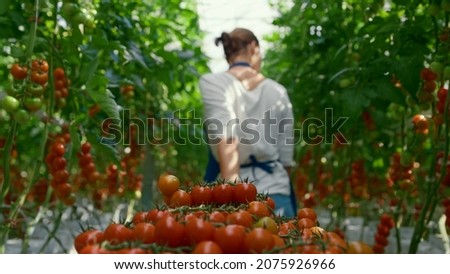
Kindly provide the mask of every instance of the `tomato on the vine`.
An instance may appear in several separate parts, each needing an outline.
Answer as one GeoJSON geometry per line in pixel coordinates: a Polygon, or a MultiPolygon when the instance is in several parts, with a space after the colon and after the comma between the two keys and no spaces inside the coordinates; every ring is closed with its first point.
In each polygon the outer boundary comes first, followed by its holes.
{"type": "Polygon", "coordinates": [[[256,227],[258,228],[255,228],[246,235],[244,243],[245,249],[247,252],[252,253],[258,253],[258,254],[271,250],[274,246],[274,239],[272,235],[272,233],[265,229],[260,227],[256,227]]]}
{"type": "Polygon", "coordinates": [[[4,99],[0,102],[2,107],[2,108],[6,110],[7,112],[11,112],[11,113],[17,110],[18,109],[20,104],[18,100],[14,97],[8,95],[3,98],[4,99]]]}
{"type": "Polygon", "coordinates": [[[195,217],[187,221],[185,226],[186,234],[187,239],[190,244],[196,244],[205,241],[213,240],[215,228],[213,224],[211,222],[195,217]]]}
{"type": "Polygon", "coordinates": [[[25,66],[21,66],[17,63],[13,64],[10,70],[10,72],[14,78],[14,79],[18,80],[22,80],[26,78],[28,74],[28,68],[25,66]]]}
{"type": "Polygon", "coordinates": [[[106,229],[104,231],[104,241],[108,241],[112,244],[117,244],[122,243],[131,239],[132,237],[132,232],[129,228],[122,224],[117,224],[113,223],[108,225],[106,229]]]}
{"type": "Polygon", "coordinates": [[[58,67],[54,69],[53,74],[55,79],[58,80],[64,80],[65,78],[65,72],[63,68],[59,67],[58,67]]]}
{"type": "Polygon", "coordinates": [[[197,206],[203,204],[207,205],[211,203],[212,201],[212,191],[210,187],[206,186],[201,186],[197,185],[192,188],[191,193],[192,205],[197,206]]]}
{"type": "Polygon", "coordinates": [[[33,71],[37,70],[38,71],[44,72],[48,72],[49,67],[48,62],[42,59],[37,59],[39,60],[33,60],[32,63],[31,67],[33,71]]]}
{"type": "Polygon", "coordinates": [[[167,245],[170,247],[175,247],[179,246],[182,242],[185,236],[185,226],[180,223],[172,216],[166,215],[159,219],[156,223],[155,227],[156,231],[155,230],[156,243],[163,245],[167,245]]]}
{"type": "Polygon", "coordinates": [[[173,193],[170,198],[169,206],[174,207],[186,206],[190,206],[192,202],[191,195],[187,192],[181,189],[179,189],[173,193]]]}
{"type": "Polygon", "coordinates": [[[220,247],[224,253],[229,254],[241,254],[244,248],[244,243],[246,236],[245,227],[240,225],[236,225],[232,224],[233,225],[229,225],[222,227],[216,228],[214,235],[214,240],[220,247]]]}
{"type": "Polygon", "coordinates": [[[95,229],[91,229],[83,232],[76,236],[74,242],[74,246],[77,252],[80,253],[83,248],[89,245],[91,245],[100,244],[103,240],[103,232],[95,229]]]}
{"type": "Polygon", "coordinates": [[[155,228],[154,224],[141,222],[134,226],[132,230],[132,239],[135,241],[142,242],[140,243],[147,244],[153,243],[156,241],[155,234],[155,228]]]}
{"type": "Polygon", "coordinates": [[[317,221],[317,215],[313,208],[302,208],[297,211],[297,217],[299,220],[303,218],[308,218],[315,222],[317,221]]]}
{"type": "Polygon", "coordinates": [[[244,204],[256,200],[257,192],[256,186],[254,185],[255,184],[242,182],[235,185],[233,195],[234,193],[233,200],[236,202],[244,204]]]}
{"type": "Polygon", "coordinates": [[[31,76],[30,78],[32,82],[42,85],[44,85],[46,84],[48,80],[48,76],[47,72],[39,71],[32,71],[31,76]]]}
{"type": "Polygon", "coordinates": [[[218,205],[222,205],[233,202],[233,194],[234,190],[232,185],[227,183],[222,183],[224,184],[218,184],[213,187],[212,192],[213,202],[217,203],[218,205]]]}

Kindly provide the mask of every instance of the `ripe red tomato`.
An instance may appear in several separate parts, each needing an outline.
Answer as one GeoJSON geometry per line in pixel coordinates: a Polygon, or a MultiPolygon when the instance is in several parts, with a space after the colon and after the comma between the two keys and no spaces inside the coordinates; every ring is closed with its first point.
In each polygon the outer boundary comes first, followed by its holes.
{"type": "Polygon", "coordinates": [[[242,182],[237,184],[234,188],[233,197],[233,201],[238,203],[245,204],[256,200],[257,192],[256,186],[254,184],[250,183],[244,183],[242,182]]]}
{"type": "Polygon", "coordinates": [[[117,224],[113,223],[108,225],[106,229],[104,231],[104,241],[109,241],[112,245],[117,244],[125,242],[131,239],[132,237],[132,232],[129,228],[122,224],[117,224]]]}
{"type": "Polygon", "coordinates": [[[218,211],[214,211],[210,213],[208,217],[210,222],[217,223],[224,223],[226,219],[225,215],[222,212],[218,211]]]}
{"type": "Polygon", "coordinates": [[[32,82],[42,85],[45,85],[47,83],[48,79],[48,74],[46,72],[38,71],[32,71],[31,76],[30,78],[32,82]]]}
{"type": "Polygon", "coordinates": [[[176,191],[179,189],[180,185],[179,179],[176,176],[168,174],[164,174],[159,177],[157,184],[159,191],[165,196],[170,196],[176,191]]]}
{"type": "Polygon", "coordinates": [[[271,197],[267,197],[266,201],[265,202],[267,205],[271,210],[275,210],[275,202],[271,197]]]}
{"type": "Polygon", "coordinates": [[[210,187],[206,186],[201,186],[197,185],[192,188],[191,193],[192,204],[193,206],[197,206],[203,204],[207,205],[211,203],[212,201],[212,190],[210,187]]]}
{"type": "Polygon", "coordinates": [[[151,222],[155,224],[156,224],[156,222],[164,216],[169,214],[169,212],[164,210],[155,209],[151,209],[151,210],[147,212],[146,220],[147,222],[151,222]]]}
{"type": "Polygon", "coordinates": [[[244,244],[245,248],[245,250],[249,253],[255,253],[259,254],[270,250],[274,247],[275,242],[271,232],[263,228],[257,227],[259,228],[255,228],[246,235],[244,244]]]}
{"type": "Polygon", "coordinates": [[[217,203],[218,205],[222,205],[230,203],[233,201],[233,194],[234,190],[232,185],[227,183],[222,183],[224,184],[218,184],[213,187],[212,192],[213,202],[217,203]]]}
{"type": "Polygon", "coordinates": [[[179,246],[182,242],[185,235],[185,227],[180,223],[172,216],[166,215],[157,221],[155,228],[155,236],[157,244],[166,245],[170,247],[175,247],[179,246]]]}
{"type": "Polygon", "coordinates": [[[18,80],[22,80],[26,78],[28,74],[28,68],[25,66],[21,66],[17,63],[16,63],[11,67],[10,72],[14,78],[14,79],[18,80]]]}
{"type": "Polygon", "coordinates": [[[307,218],[311,219],[314,223],[317,221],[317,215],[315,211],[311,208],[302,208],[297,211],[297,219],[307,218]]]}
{"type": "Polygon", "coordinates": [[[229,225],[217,228],[216,229],[214,235],[214,240],[220,247],[224,253],[229,254],[241,254],[244,249],[244,243],[246,235],[245,228],[244,226],[238,225],[229,225]]]}
{"type": "Polygon", "coordinates": [[[223,254],[222,250],[218,244],[213,241],[203,241],[197,244],[192,252],[194,254],[223,254]]]}
{"type": "Polygon", "coordinates": [[[88,142],[86,142],[82,144],[80,150],[81,148],[81,152],[84,154],[88,154],[90,152],[91,148],[91,144],[88,142]]]}
{"type": "Polygon", "coordinates": [[[313,220],[312,220],[308,218],[303,218],[299,220],[298,219],[297,225],[298,223],[298,228],[301,230],[305,228],[311,228],[317,225],[316,224],[313,220]]]}
{"type": "Polygon", "coordinates": [[[57,80],[61,80],[65,79],[65,73],[63,68],[59,67],[58,67],[54,69],[53,74],[55,79],[57,80]]]}
{"type": "Polygon", "coordinates": [[[252,227],[253,223],[253,219],[252,215],[248,212],[244,210],[239,210],[238,212],[234,212],[227,215],[226,219],[226,223],[229,224],[236,224],[241,225],[248,228],[252,227]]]}
{"type": "Polygon", "coordinates": [[[63,200],[64,199],[68,197],[72,192],[72,187],[69,183],[65,182],[67,183],[62,183],[57,185],[55,191],[55,193],[58,198],[63,200]]]}
{"type": "Polygon", "coordinates": [[[32,63],[31,67],[33,71],[38,70],[36,71],[48,72],[49,67],[48,62],[42,59],[38,59],[40,60],[33,60],[32,63]]]}
{"type": "Polygon", "coordinates": [[[249,206],[247,210],[250,214],[255,216],[258,218],[260,218],[270,216],[271,213],[267,206],[264,202],[258,201],[254,201],[249,203],[249,206]]]}
{"type": "Polygon", "coordinates": [[[81,251],[85,246],[99,244],[103,241],[103,232],[95,229],[91,229],[93,230],[88,230],[77,235],[74,240],[74,246],[77,252],[80,253],[81,251]]]}
{"type": "Polygon", "coordinates": [[[169,204],[171,207],[190,206],[192,202],[191,199],[191,195],[187,192],[181,189],[178,189],[171,195],[169,204]]]}
{"type": "Polygon", "coordinates": [[[394,227],[394,220],[391,215],[384,213],[386,214],[381,215],[380,219],[380,223],[382,224],[390,229],[394,227]]]}
{"type": "Polygon", "coordinates": [[[155,232],[155,228],[154,224],[141,222],[134,226],[132,230],[132,239],[141,243],[146,244],[154,243],[156,241],[155,232]]]}
{"type": "Polygon", "coordinates": [[[215,227],[208,221],[206,221],[196,217],[195,217],[187,221],[185,226],[186,232],[186,236],[189,243],[194,244],[201,243],[199,242],[213,240],[214,236],[215,227]]]}
{"type": "Polygon", "coordinates": [[[136,213],[135,213],[133,217],[133,220],[132,221],[134,225],[136,225],[140,223],[146,222],[147,212],[143,211],[141,211],[136,213]]]}

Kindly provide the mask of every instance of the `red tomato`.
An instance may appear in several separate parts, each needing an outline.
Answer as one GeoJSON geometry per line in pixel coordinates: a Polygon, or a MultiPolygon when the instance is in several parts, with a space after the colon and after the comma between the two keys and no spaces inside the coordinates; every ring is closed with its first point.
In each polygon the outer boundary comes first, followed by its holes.
{"type": "Polygon", "coordinates": [[[195,217],[187,221],[187,222],[185,226],[186,232],[186,236],[189,243],[196,244],[205,241],[213,240],[215,228],[209,221],[206,221],[195,217]]]}
{"type": "Polygon", "coordinates": [[[140,211],[142,212],[137,212],[133,217],[133,224],[136,225],[140,223],[146,222],[147,212],[140,211]]]}
{"type": "Polygon", "coordinates": [[[224,214],[222,212],[218,211],[214,211],[209,214],[209,220],[214,223],[224,223],[226,218],[224,214]]]}
{"type": "Polygon", "coordinates": [[[171,195],[169,204],[171,207],[190,206],[192,202],[191,197],[191,195],[187,192],[181,189],[178,189],[171,195]]]}
{"type": "Polygon", "coordinates": [[[80,253],[83,248],[89,245],[93,245],[100,244],[103,240],[103,232],[95,229],[91,229],[93,230],[88,230],[77,235],[74,240],[74,246],[77,252],[80,253]]]}
{"type": "Polygon", "coordinates": [[[274,247],[275,242],[271,232],[263,228],[255,228],[246,235],[244,244],[245,248],[245,250],[249,253],[255,253],[259,254],[270,250],[274,247]]]}
{"type": "Polygon", "coordinates": [[[244,210],[239,210],[241,211],[231,213],[225,218],[227,224],[236,224],[241,225],[248,228],[252,227],[253,223],[253,219],[252,215],[248,212],[244,210]]]}
{"type": "Polygon", "coordinates": [[[21,80],[25,79],[27,77],[28,73],[28,68],[25,66],[23,66],[23,67],[16,63],[11,67],[10,72],[14,78],[14,79],[21,80]]]}
{"type": "Polygon", "coordinates": [[[314,223],[317,221],[317,215],[315,211],[311,208],[302,208],[297,211],[297,219],[307,218],[311,219],[314,223]]]}
{"type": "Polygon", "coordinates": [[[218,244],[213,241],[203,241],[197,244],[192,252],[194,254],[223,254],[222,250],[218,244]]]}
{"type": "Polygon", "coordinates": [[[260,218],[270,216],[271,213],[267,205],[263,202],[257,201],[253,201],[249,203],[249,206],[247,210],[250,214],[255,216],[258,218],[260,218]]]}
{"type": "Polygon", "coordinates": [[[129,228],[122,224],[114,224],[114,223],[108,225],[104,232],[104,241],[109,241],[112,245],[117,244],[125,242],[132,239],[132,232],[129,228]]]}
{"type": "Polygon", "coordinates": [[[191,193],[192,204],[193,206],[197,206],[203,204],[207,205],[211,203],[212,201],[212,191],[210,187],[206,186],[201,186],[197,185],[192,188],[191,193]]]}
{"type": "Polygon", "coordinates": [[[250,183],[238,183],[234,188],[233,197],[233,201],[238,203],[245,204],[256,200],[257,192],[256,186],[254,184],[250,183]]]}
{"type": "Polygon", "coordinates": [[[65,73],[63,68],[59,67],[57,67],[56,69],[55,67],[53,74],[55,79],[60,80],[61,80],[65,78],[65,73]]]}
{"type": "Polygon", "coordinates": [[[164,210],[154,209],[151,210],[147,212],[146,221],[149,222],[155,223],[161,218],[164,216],[169,214],[169,212],[164,210]]]}
{"type": "Polygon", "coordinates": [[[316,224],[313,220],[312,220],[308,218],[303,218],[299,220],[298,219],[297,225],[298,223],[298,228],[301,230],[305,228],[311,228],[317,225],[316,224]]]}
{"type": "Polygon", "coordinates": [[[214,235],[214,240],[220,247],[224,253],[229,254],[241,254],[244,249],[244,243],[246,235],[245,227],[240,225],[227,225],[227,226],[216,228],[214,235]]]}
{"type": "Polygon", "coordinates": [[[214,186],[212,192],[213,202],[217,203],[218,205],[222,205],[230,203],[233,201],[233,194],[234,190],[232,185],[231,184],[223,183],[224,184],[219,184],[214,186]]]}
{"type": "Polygon", "coordinates": [[[179,246],[182,242],[185,235],[185,227],[177,221],[174,217],[169,215],[165,215],[160,219],[157,222],[155,226],[155,235],[157,244],[166,245],[170,247],[175,247],[179,246]]]}
{"type": "Polygon", "coordinates": [[[153,224],[141,222],[136,225],[135,226],[132,230],[132,235],[133,233],[132,239],[141,243],[146,244],[154,243],[156,241],[155,234],[155,227],[153,224]]]}

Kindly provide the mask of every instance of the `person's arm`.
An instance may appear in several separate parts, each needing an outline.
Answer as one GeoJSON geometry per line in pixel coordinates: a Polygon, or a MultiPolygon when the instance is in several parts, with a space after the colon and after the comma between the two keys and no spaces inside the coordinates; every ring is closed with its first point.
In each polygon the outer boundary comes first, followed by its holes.
{"type": "Polygon", "coordinates": [[[229,122],[236,118],[236,114],[233,108],[234,100],[233,93],[227,87],[228,83],[222,82],[221,79],[214,75],[208,75],[200,79],[200,87],[204,108],[204,114],[208,139],[211,142],[217,147],[219,167],[220,167],[220,176],[225,179],[232,180],[238,178],[239,172],[238,140],[233,128],[228,126],[229,122]],[[233,140],[228,142],[225,140],[233,140]]]}
{"type": "Polygon", "coordinates": [[[233,181],[239,178],[239,174],[240,168],[239,164],[238,141],[236,138],[230,138],[227,140],[223,139],[219,142],[218,147],[219,164],[220,164],[221,177],[228,180],[233,181]]]}

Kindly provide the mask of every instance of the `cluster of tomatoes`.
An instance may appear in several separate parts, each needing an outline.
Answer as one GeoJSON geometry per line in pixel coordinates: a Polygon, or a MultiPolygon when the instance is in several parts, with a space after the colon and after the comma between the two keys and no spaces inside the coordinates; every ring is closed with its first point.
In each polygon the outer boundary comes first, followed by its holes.
{"type": "Polygon", "coordinates": [[[404,152],[403,155],[396,151],[391,158],[391,162],[388,171],[388,175],[387,182],[389,187],[398,186],[400,189],[407,190],[414,186],[415,178],[413,173],[414,165],[414,160],[412,156],[408,153],[404,152]],[[398,185],[395,184],[398,183],[398,185]]]}
{"type": "Polygon", "coordinates": [[[419,101],[419,102],[426,103],[432,102],[434,99],[433,92],[436,90],[437,84],[435,80],[438,78],[438,74],[433,71],[432,69],[428,68],[423,68],[421,71],[420,76],[422,81],[422,85],[421,89],[417,92],[417,97],[419,101]]]}
{"type": "Polygon", "coordinates": [[[54,192],[57,198],[67,205],[71,205],[76,201],[72,192],[72,185],[68,182],[70,175],[69,171],[66,169],[67,161],[65,157],[66,147],[66,143],[70,142],[70,135],[62,135],[56,137],[51,144],[49,150],[48,154],[46,156],[45,160],[48,169],[51,176],[50,186],[54,189],[54,192]],[[67,136],[66,138],[63,136],[67,136]]]}
{"type": "Polygon", "coordinates": [[[427,135],[429,131],[429,123],[427,118],[422,114],[417,114],[413,116],[412,121],[414,128],[415,132],[418,134],[420,134],[427,135]]]}
{"type": "Polygon", "coordinates": [[[257,190],[254,184],[244,182],[240,182],[236,184],[232,184],[225,182],[212,185],[195,185],[189,192],[180,188],[180,182],[176,176],[168,174],[164,174],[158,178],[158,188],[164,198],[164,202],[170,207],[191,206],[191,205],[196,206],[203,204],[207,205],[212,204],[219,205],[251,203],[256,200],[257,194],[257,190]]]}
{"type": "Polygon", "coordinates": [[[178,178],[174,175],[164,174],[158,179],[158,188],[164,196],[170,196],[172,201],[169,207],[158,208],[135,213],[131,221],[125,224],[111,223],[104,230],[96,229],[86,230],[75,237],[74,244],[76,251],[81,254],[92,253],[185,253],[208,254],[279,253],[346,253],[350,250],[355,253],[366,252],[372,252],[371,248],[361,242],[348,244],[337,233],[326,231],[318,225],[316,212],[310,208],[302,208],[298,210],[296,218],[288,219],[274,215],[275,204],[272,200],[256,192],[253,184],[245,182],[231,183],[220,182],[210,185],[195,185],[188,191],[181,191],[178,178]]]}
{"type": "Polygon", "coordinates": [[[354,161],[351,165],[351,173],[349,178],[349,182],[351,190],[351,193],[354,197],[361,198],[367,197],[368,193],[367,194],[367,189],[366,174],[363,160],[356,160],[358,161],[354,161]]]}
{"type": "Polygon", "coordinates": [[[375,242],[373,248],[374,253],[379,254],[383,254],[385,251],[385,247],[389,244],[388,239],[390,232],[390,231],[394,226],[395,225],[392,216],[391,216],[387,214],[383,214],[380,218],[380,222],[377,227],[377,231],[375,235],[375,242]]]}
{"type": "Polygon", "coordinates": [[[66,77],[64,69],[60,67],[54,69],[53,73],[54,77],[54,86],[55,90],[54,97],[55,95],[56,104],[59,108],[63,108],[66,104],[66,99],[64,98],[68,97],[69,93],[69,81],[66,77]]]}
{"type": "Polygon", "coordinates": [[[95,183],[99,178],[100,180],[100,173],[98,172],[91,153],[91,144],[88,142],[84,142],[81,146],[79,153],[77,155],[78,159],[78,163],[80,170],[82,178],[86,181],[83,182],[90,183],[95,183]]]}

